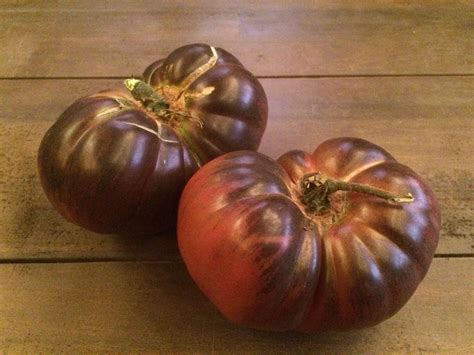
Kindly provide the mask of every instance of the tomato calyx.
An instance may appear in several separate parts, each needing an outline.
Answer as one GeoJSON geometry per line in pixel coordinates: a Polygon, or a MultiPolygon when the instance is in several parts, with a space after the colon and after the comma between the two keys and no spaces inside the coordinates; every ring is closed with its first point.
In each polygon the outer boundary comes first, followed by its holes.
{"type": "Polygon", "coordinates": [[[172,108],[170,103],[161,96],[147,83],[138,79],[132,78],[124,80],[124,84],[131,93],[134,99],[141,103],[146,112],[150,113],[155,119],[169,124],[174,127],[179,127],[180,123],[184,120],[194,121],[198,123],[198,125],[202,126],[202,122],[197,118],[185,111],[172,108]]]}
{"type": "Polygon", "coordinates": [[[329,178],[318,172],[305,174],[300,181],[301,193],[300,200],[306,208],[306,212],[315,216],[321,216],[333,210],[330,196],[338,191],[355,192],[362,193],[381,198],[388,202],[397,204],[410,203],[414,201],[414,197],[411,193],[401,196],[390,193],[384,190],[367,185],[343,181],[329,178]]]}
{"type": "Polygon", "coordinates": [[[198,98],[209,95],[214,91],[215,87],[206,87],[202,90],[198,92],[188,92],[189,87],[200,77],[215,66],[218,60],[217,52],[214,47],[210,46],[212,54],[207,62],[202,65],[186,76],[181,82],[179,86],[168,85],[166,84],[160,85],[155,88],[142,80],[134,78],[126,79],[123,83],[131,93],[134,99],[140,102],[146,111],[150,112],[157,119],[169,124],[175,128],[180,128],[182,121],[190,121],[195,123],[202,128],[203,124],[201,119],[192,115],[186,108],[188,99],[198,98]]]}

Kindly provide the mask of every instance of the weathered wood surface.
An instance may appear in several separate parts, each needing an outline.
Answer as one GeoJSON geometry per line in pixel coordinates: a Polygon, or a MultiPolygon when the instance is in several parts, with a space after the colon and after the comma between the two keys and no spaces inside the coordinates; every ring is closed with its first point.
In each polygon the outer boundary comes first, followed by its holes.
{"type": "MultiPolygon", "coordinates": [[[[402,162],[410,166],[429,181],[440,201],[443,215],[443,226],[438,254],[464,254],[474,252],[474,243],[472,190],[474,162],[471,139],[474,129],[471,100],[474,78],[466,77],[380,77],[375,78],[287,79],[262,79],[270,104],[269,124],[261,146],[262,152],[275,158],[287,150],[298,148],[311,151],[326,138],[344,135],[358,136],[375,142],[384,147],[402,162]]],[[[80,96],[119,84],[120,80],[2,80],[0,87],[0,259],[98,259],[177,260],[179,256],[173,232],[157,238],[126,239],[115,236],[91,233],[66,222],[53,209],[43,194],[39,182],[36,165],[36,153],[41,138],[60,113],[73,101],[80,96]]]]}
{"type": "Polygon", "coordinates": [[[278,352],[305,353],[309,352],[332,353],[429,353],[437,352],[467,354],[474,352],[474,313],[474,289],[472,281],[473,259],[435,259],[426,278],[410,301],[397,315],[376,327],[342,334],[334,333],[314,335],[291,333],[272,333],[248,330],[229,324],[219,315],[191,281],[182,263],[91,263],[0,265],[0,349],[8,353],[138,352],[171,352],[175,353],[216,352],[274,353],[278,352]]]}
{"type": "Polygon", "coordinates": [[[472,16],[474,5],[471,1],[394,1],[389,4],[384,1],[332,1],[254,2],[246,4],[210,0],[204,1],[158,2],[149,0],[141,2],[119,1],[23,1],[9,0],[1,3],[0,12],[0,77],[111,76],[139,75],[148,64],[184,44],[202,42],[222,47],[237,55],[250,70],[259,75],[271,76],[306,75],[443,74],[474,74],[472,43],[473,43],[472,16]]]}
{"type": "Polygon", "coordinates": [[[474,7],[473,1],[372,1],[326,0],[229,2],[221,0],[185,1],[70,0],[2,0],[0,10],[0,353],[172,352],[261,353],[474,353],[474,245],[473,208],[474,64],[472,15],[474,7]],[[346,134],[375,141],[427,179],[441,203],[443,219],[440,244],[427,277],[406,307],[390,320],[374,328],[341,334],[304,335],[295,333],[271,333],[248,330],[227,323],[193,284],[180,260],[173,231],[158,238],[125,239],[117,236],[94,234],[64,221],[53,209],[41,191],[36,166],[36,153],[41,138],[59,114],[78,97],[121,83],[107,78],[139,75],[148,64],[182,44],[202,42],[225,48],[236,55],[250,70],[261,77],[270,102],[270,119],[260,150],[274,158],[293,147],[310,151],[324,139],[346,134]]]}

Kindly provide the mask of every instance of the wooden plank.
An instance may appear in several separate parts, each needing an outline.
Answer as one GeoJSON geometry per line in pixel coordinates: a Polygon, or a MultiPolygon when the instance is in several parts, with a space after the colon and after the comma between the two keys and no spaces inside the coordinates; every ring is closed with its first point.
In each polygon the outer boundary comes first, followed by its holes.
{"type": "MultiPolygon", "coordinates": [[[[384,147],[402,162],[410,166],[427,179],[432,186],[442,206],[443,224],[438,252],[442,254],[474,252],[474,243],[472,190],[474,161],[471,142],[474,131],[472,108],[472,93],[474,78],[430,77],[402,78],[380,78],[289,79],[266,79],[262,81],[269,99],[270,115],[268,127],[261,146],[261,152],[276,158],[285,151],[296,148],[311,151],[325,139],[341,135],[358,136],[372,141],[384,147]]],[[[2,80],[0,87],[0,259],[77,258],[171,260],[179,259],[174,234],[146,239],[125,239],[115,236],[93,234],[66,222],[53,209],[43,194],[39,183],[36,166],[36,153],[41,138],[60,113],[77,97],[116,85],[118,81],[102,80],[2,80]]]]}
{"type": "Polygon", "coordinates": [[[471,281],[474,259],[470,258],[443,259],[435,259],[427,276],[411,300],[397,315],[376,327],[345,333],[329,333],[317,335],[305,335],[294,333],[273,333],[244,329],[228,323],[214,309],[192,282],[182,263],[93,263],[0,265],[0,348],[7,353],[145,352],[221,352],[268,353],[281,352],[304,353],[313,351],[335,353],[472,353],[474,349],[472,334],[474,334],[474,287],[471,281]]]}
{"type": "Polygon", "coordinates": [[[233,53],[253,72],[262,76],[418,74],[474,73],[472,45],[474,35],[470,14],[474,9],[473,3],[468,1],[413,1],[407,2],[393,1],[390,5],[382,1],[308,1],[297,3],[252,2],[245,4],[214,1],[156,2],[150,0],[142,2],[116,1],[101,2],[87,1],[56,2],[6,1],[0,10],[0,77],[91,76],[112,76],[139,75],[147,65],[182,45],[195,42],[203,42],[222,47],[233,53]]]}
{"type": "MultiPolygon", "coordinates": [[[[233,3],[226,0],[195,0],[179,1],[163,0],[157,5],[156,0],[104,0],[99,2],[92,0],[71,0],[67,1],[49,0],[3,0],[0,6],[0,11],[20,12],[23,11],[60,11],[64,12],[77,11],[109,11],[115,9],[126,10],[132,12],[138,12],[148,10],[173,11],[184,7],[195,10],[203,7],[213,9],[222,9],[237,10],[242,8],[242,4],[233,3]]],[[[305,8],[315,8],[332,5],[329,1],[313,0],[289,0],[283,1],[261,0],[259,1],[249,1],[243,6],[248,6],[254,9],[268,9],[305,8]]],[[[337,4],[337,1],[333,1],[332,4],[337,4]]]]}

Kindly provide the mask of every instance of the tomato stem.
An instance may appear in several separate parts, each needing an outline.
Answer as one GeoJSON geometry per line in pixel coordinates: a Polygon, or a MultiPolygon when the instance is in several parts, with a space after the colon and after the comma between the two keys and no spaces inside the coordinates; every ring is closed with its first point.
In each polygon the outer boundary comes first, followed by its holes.
{"type": "Polygon", "coordinates": [[[175,127],[180,125],[180,123],[183,119],[188,121],[195,122],[198,126],[203,127],[203,122],[199,118],[192,115],[186,110],[186,99],[193,98],[197,98],[209,95],[216,89],[212,86],[203,88],[198,92],[187,93],[188,89],[196,80],[215,66],[219,59],[217,51],[213,46],[210,46],[211,54],[207,62],[197,68],[186,76],[181,82],[179,86],[169,85],[159,85],[155,88],[144,81],[135,78],[125,79],[124,84],[131,93],[134,98],[141,103],[146,110],[154,113],[157,119],[170,123],[175,127]]]}
{"type": "Polygon", "coordinates": [[[148,84],[142,80],[131,78],[125,80],[124,84],[131,93],[134,98],[135,99],[143,104],[145,108],[154,112],[157,114],[160,114],[161,110],[166,109],[170,106],[163,97],[159,96],[153,88],[153,87],[148,84]]]}
{"type": "Polygon", "coordinates": [[[318,172],[314,173],[305,174],[301,180],[301,188],[302,192],[301,201],[307,208],[308,212],[318,214],[322,214],[329,210],[331,206],[329,196],[337,191],[358,192],[381,198],[391,203],[396,203],[400,204],[405,203],[410,203],[414,201],[414,197],[410,192],[402,196],[398,196],[383,190],[367,185],[355,183],[332,179],[325,177],[318,172]]]}
{"type": "Polygon", "coordinates": [[[170,123],[170,122],[179,121],[178,118],[196,122],[202,129],[202,122],[197,118],[184,111],[170,108],[170,104],[161,96],[156,93],[152,86],[141,80],[133,78],[124,80],[124,84],[131,93],[135,100],[140,101],[145,109],[154,113],[156,117],[163,121],[170,123]]]}

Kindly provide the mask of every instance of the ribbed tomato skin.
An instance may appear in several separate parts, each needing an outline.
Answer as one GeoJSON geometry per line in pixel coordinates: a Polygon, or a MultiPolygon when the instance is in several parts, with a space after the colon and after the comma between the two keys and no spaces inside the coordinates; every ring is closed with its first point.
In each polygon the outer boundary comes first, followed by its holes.
{"type": "MultiPolygon", "coordinates": [[[[93,231],[101,233],[130,234],[146,234],[155,233],[175,226],[178,203],[182,190],[189,179],[203,164],[215,157],[231,151],[243,149],[257,150],[265,128],[267,119],[267,101],[263,88],[255,77],[243,67],[237,59],[224,50],[217,48],[218,60],[212,68],[190,82],[189,87],[183,88],[180,104],[170,107],[184,112],[193,119],[184,116],[179,120],[170,121],[145,108],[143,104],[124,89],[105,91],[79,99],[66,110],[46,133],[40,145],[38,155],[38,169],[43,189],[53,206],[68,220],[93,231]]],[[[153,63],[145,70],[144,78],[159,94],[162,86],[179,91],[182,81],[212,56],[211,47],[203,44],[193,44],[176,49],[166,58],[153,63]]]]}
{"type": "Polygon", "coordinates": [[[432,191],[414,171],[399,163],[383,149],[362,139],[344,137],[325,141],[311,154],[300,151],[290,151],[276,161],[254,152],[233,152],[220,157],[207,164],[189,181],[181,198],[178,217],[178,242],[182,256],[190,274],[200,288],[226,317],[233,322],[260,329],[314,332],[325,330],[343,330],[375,325],[395,314],[409,299],[427,272],[437,246],[440,226],[440,210],[432,191]],[[300,201],[301,189],[300,182],[304,174],[318,172],[330,178],[367,185],[398,195],[411,193],[415,200],[407,204],[395,204],[374,196],[353,192],[336,192],[344,203],[344,209],[333,222],[310,215],[300,201]]]}

